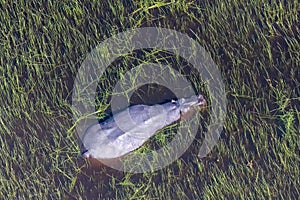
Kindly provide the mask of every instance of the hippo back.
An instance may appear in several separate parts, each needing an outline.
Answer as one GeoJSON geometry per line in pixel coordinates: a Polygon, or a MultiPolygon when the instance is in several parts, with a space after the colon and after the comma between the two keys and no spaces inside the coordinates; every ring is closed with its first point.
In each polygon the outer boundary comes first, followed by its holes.
{"type": "Polygon", "coordinates": [[[180,118],[180,111],[176,103],[168,103],[160,105],[158,104],[153,106],[143,105],[134,105],[116,114],[111,118],[99,124],[96,124],[88,128],[83,138],[83,144],[87,152],[85,153],[87,157],[91,156],[95,158],[112,158],[121,156],[139,147],[157,131],[165,126],[174,122],[180,118]]]}

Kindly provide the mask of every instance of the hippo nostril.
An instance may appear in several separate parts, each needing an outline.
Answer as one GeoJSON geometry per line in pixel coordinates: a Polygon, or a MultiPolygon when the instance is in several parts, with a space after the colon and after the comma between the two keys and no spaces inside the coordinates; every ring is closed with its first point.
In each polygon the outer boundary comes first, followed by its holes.
{"type": "Polygon", "coordinates": [[[206,101],[202,95],[199,95],[198,98],[198,103],[201,105],[205,105],[206,103],[206,101]]]}

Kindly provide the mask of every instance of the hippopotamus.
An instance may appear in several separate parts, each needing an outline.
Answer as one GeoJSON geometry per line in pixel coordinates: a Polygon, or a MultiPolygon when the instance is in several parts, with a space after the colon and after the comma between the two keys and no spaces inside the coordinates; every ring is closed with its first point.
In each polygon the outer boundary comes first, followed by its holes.
{"type": "Polygon", "coordinates": [[[138,148],[159,130],[166,126],[185,118],[195,111],[198,106],[202,106],[206,104],[206,101],[202,95],[194,95],[188,98],[181,98],[177,100],[173,100],[163,104],[147,105],[133,105],[109,118],[103,122],[92,125],[85,131],[82,140],[84,150],[82,154],[85,158],[106,159],[112,159],[120,157],[138,148]]]}

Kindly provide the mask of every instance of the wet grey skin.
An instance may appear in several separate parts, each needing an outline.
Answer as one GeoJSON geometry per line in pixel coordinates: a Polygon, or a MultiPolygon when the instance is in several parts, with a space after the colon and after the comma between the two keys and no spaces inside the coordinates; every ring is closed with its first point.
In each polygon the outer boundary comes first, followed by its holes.
{"type": "Polygon", "coordinates": [[[206,102],[202,95],[194,95],[188,98],[183,98],[162,104],[158,104],[150,106],[146,105],[137,105],[131,106],[115,115],[102,123],[98,123],[89,127],[84,134],[82,141],[84,149],[82,155],[88,158],[90,157],[98,159],[108,159],[120,157],[138,148],[159,130],[179,120],[183,116],[193,109],[206,104],[206,102]]]}

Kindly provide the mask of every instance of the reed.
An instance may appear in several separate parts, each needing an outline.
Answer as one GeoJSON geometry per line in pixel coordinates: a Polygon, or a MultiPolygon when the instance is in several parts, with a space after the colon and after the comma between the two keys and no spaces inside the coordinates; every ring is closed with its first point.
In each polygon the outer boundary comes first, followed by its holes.
{"type": "MultiPolygon", "coordinates": [[[[117,1],[83,1],[71,0],[66,3],[50,1],[4,1],[0,2],[0,105],[0,163],[2,167],[0,171],[0,197],[4,199],[184,199],[295,199],[299,196],[300,174],[299,141],[299,120],[300,116],[299,97],[300,42],[299,19],[300,5],[298,1],[260,1],[238,0],[194,1],[117,1]],[[226,122],[219,142],[206,158],[200,159],[197,156],[209,118],[209,109],[203,113],[203,126],[190,148],[175,162],[169,166],[156,172],[139,174],[122,173],[103,166],[93,166],[81,157],[77,137],[70,129],[75,125],[72,119],[71,104],[72,89],[76,73],[87,54],[102,41],[117,33],[128,29],[149,26],[155,26],[169,28],[185,33],[199,42],[209,53],[221,71],[228,99],[226,122]]],[[[107,72],[110,76],[103,76],[99,83],[99,90],[96,105],[99,118],[105,118],[113,85],[127,71],[138,64],[144,63],[161,62],[175,66],[184,71],[188,66],[182,59],[158,50],[129,53],[110,65],[107,72]]],[[[176,124],[162,130],[135,153],[142,153],[164,145],[176,134],[176,124]]],[[[202,93],[209,95],[201,78],[192,73],[186,75],[202,93]]],[[[140,91],[140,101],[147,101],[140,91]]],[[[144,92],[155,91],[150,87],[144,92]]]]}

